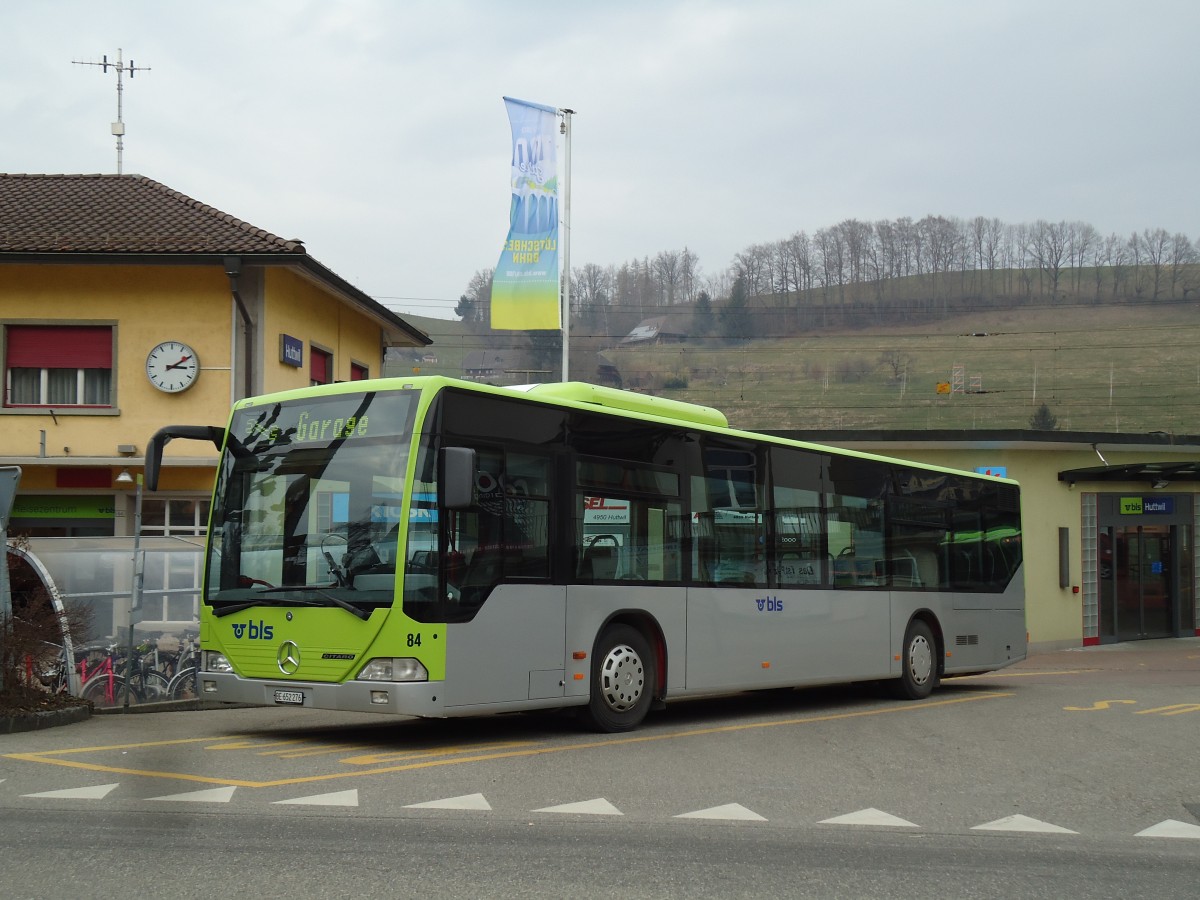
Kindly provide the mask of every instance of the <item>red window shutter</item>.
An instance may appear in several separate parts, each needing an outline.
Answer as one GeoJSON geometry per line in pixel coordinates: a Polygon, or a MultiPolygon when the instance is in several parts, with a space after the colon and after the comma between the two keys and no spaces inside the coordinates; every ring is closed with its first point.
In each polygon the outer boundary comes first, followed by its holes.
{"type": "Polygon", "coordinates": [[[112,329],[108,326],[31,326],[13,325],[7,327],[7,368],[112,369],[112,329]]]}
{"type": "Polygon", "coordinates": [[[113,474],[109,468],[57,468],[56,473],[56,488],[111,488],[113,483],[113,474]]]}
{"type": "Polygon", "coordinates": [[[331,380],[330,366],[331,358],[330,354],[315,348],[310,348],[310,377],[313,382],[319,384],[328,384],[331,380]]]}
{"type": "Polygon", "coordinates": [[[365,367],[358,364],[351,364],[351,381],[366,380],[368,376],[368,369],[365,367]]]}

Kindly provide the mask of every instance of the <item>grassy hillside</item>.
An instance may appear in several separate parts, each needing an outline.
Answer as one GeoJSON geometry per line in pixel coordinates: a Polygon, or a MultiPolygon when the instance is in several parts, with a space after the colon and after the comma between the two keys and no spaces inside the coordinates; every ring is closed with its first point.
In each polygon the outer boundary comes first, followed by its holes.
{"type": "Polygon", "coordinates": [[[752,342],[740,348],[663,347],[615,352],[623,376],[653,386],[686,376],[687,388],[655,391],[676,398],[708,403],[724,410],[732,422],[747,428],[1025,428],[1037,408],[1045,402],[1061,429],[1127,432],[1163,431],[1196,434],[1200,430],[1200,310],[1171,303],[1153,311],[1144,307],[1063,307],[965,314],[918,326],[815,332],[804,336],[752,342]],[[955,386],[955,367],[961,367],[961,391],[938,393],[938,383],[955,386]]]}
{"type": "MultiPolygon", "coordinates": [[[[1200,434],[1200,311],[1195,304],[1165,303],[1097,307],[1087,304],[964,313],[915,325],[822,330],[731,346],[717,339],[689,339],[685,344],[608,350],[628,388],[719,407],[738,428],[901,428],[938,429],[1026,428],[1039,405],[1046,404],[1063,430],[1200,434]],[[952,393],[938,393],[938,384],[951,385],[952,393]]],[[[466,335],[459,323],[406,317],[434,336],[438,365],[422,367],[424,374],[462,375],[461,356],[485,345],[488,338],[466,335]]],[[[573,351],[573,379],[595,380],[593,371],[582,368],[573,351]]],[[[512,339],[497,333],[495,347],[512,339]]]]}

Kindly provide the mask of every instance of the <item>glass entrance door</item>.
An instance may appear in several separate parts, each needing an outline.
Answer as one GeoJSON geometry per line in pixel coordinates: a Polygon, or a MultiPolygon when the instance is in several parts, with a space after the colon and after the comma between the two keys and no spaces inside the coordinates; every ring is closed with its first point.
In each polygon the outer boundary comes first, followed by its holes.
{"type": "Polygon", "coordinates": [[[1107,627],[1103,629],[1119,641],[1172,636],[1174,616],[1172,586],[1173,574],[1171,528],[1167,526],[1144,526],[1140,525],[1104,529],[1107,533],[1112,550],[1111,564],[1112,590],[1102,592],[1102,599],[1111,599],[1111,608],[1102,612],[1102,620],[1107,627]]]}

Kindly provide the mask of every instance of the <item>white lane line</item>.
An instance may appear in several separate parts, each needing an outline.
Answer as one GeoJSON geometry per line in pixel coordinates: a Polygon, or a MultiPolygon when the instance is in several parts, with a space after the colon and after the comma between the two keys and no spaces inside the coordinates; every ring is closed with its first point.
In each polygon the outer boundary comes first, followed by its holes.
{"type": "Polygon", "coordinates": [[[1193,839],[1200,839],[1200,826],[1172,819],[1168,819],[1139,832],[1134,836],[1193,839]]]}
{"type": "Polygon", "coordinates": [[[492,808],[482,793],[461,796],[406,805],[404,808],[452,809],[461,810],[491,810],[492,808]]]}
{"type": "Polygon", "coordinates": [[[919,827],[914,823],[874,808],[869,808],[819,821],[819,824],[862,825],[871,826],[906,827],[919,827]]]}
{"type": "Polygon", "coordinates": [[[577,813],[599,815],[625,815],[604,798],[597,798],[592,800],[549,807],[534,810],[534,812],[577,813]]]}
{"type": "Polygon", "coordinates": [[[62,789],[21,795],[25,797],[67,799],[103,799],[114,789],[118,787],[119,783],[80,788],[62,789]]]}
{"type": "Polygon", "coordinates": [[[357,807],[359,803],[358,793],[357,789],[348,790],[277,801],[272,805],[304,805],[327,806],[346,806],[357,807]]]}
{"type": "Polygon", "coordinates": [[[1078,832],[1056,825],[1022,815],[1015,814],[981,825],[975,826],[970,830],[1050,833],[1077,834],[1078,832]]]}
{"type": "Polygon", "coordinates": [[[150,800],[163,801],[204,802],[226,803],[230,801],[237,786],[229,786],[184,793],[147,798],[150,800]]]}
{"type": "Polygon", "coordinates": [[[677,815],[674,818],[690,818],[728,820],[759,821],[768,821],[764,817],[737,803],[731,803],[724,805],[677,815]]]}

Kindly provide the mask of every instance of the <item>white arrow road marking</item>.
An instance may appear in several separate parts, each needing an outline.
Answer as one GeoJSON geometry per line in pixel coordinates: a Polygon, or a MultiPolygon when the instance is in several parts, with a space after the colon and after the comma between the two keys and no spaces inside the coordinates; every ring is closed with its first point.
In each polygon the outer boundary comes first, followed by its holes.
{"type": "Polygon", "coordinates": [[[1172,819],[1168,819],[1137,833],[1136,836],[1196,839],[1200,839],[1200,826],[1172,819]]]}
{"type": "Polygon", "coordinates": [[[767,821],[764,817],[736,803],[731,803],[725,805],[697,811],[676,815],[675,818],[689,818],[758,821],[767,821]]]}
{"type": "Polygon", "coordinates": [[[604,798],[597,798],[592,800],[543,808],[535,810],[533,812],[576,813],[602,815],[623,815],[623,813],[604,798]]]}
{"type": "Polygon", "coordinates": [[[482,793],[477,793],[450,798],[407,805],[403,808],[459,809],[457,810],[491,810],[491,806],[482,793]]]}
{"type": "Polygon", "coordinates": [[[1069,829],[1022,815],[1018,814],[1001,818],[992,822],[973,827],[971,830],[980,830],[1026,832],[1075,834],[1079,833],[1069,829]]]}
{"type": "Polygon", "coordinates": [[[359,802],[357,789],[323,794],[284,800],[275,801],[273,805],[306,805],[329,806],[350,806],[357,807],[359,802]]]}
{"type": "Polygon", "coordinates": [[[818,824],[866,825],[870,826],[919,827],[914,823],[874,808],[868,808],[859,811],[823,820],[818,824]]]}
{"type": "Polygon", "coordinates": [[[27,797],[69,799],[103,799],[114,789],[118,787],[118,783],[90,787],[55,790],[37,793],[21,795],[27,797]]]}
{"type": "Polygon", "coordinates": [[[185,793],[148,798],[149,800],[195,802],[208,802],[225,803],[230,801],[237,786],[229,786],[185,793]]]}

